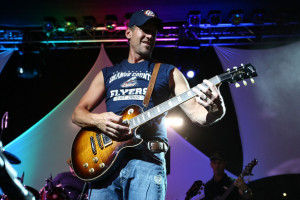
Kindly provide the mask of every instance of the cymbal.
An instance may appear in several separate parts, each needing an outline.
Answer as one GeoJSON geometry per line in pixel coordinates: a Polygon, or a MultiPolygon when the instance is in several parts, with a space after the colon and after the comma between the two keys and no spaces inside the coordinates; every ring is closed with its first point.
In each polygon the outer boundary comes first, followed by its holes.
{"type": "Polygon", "coordinates": [[[6,151],[2,151],[5,156],[11,164],[20,164],[21,162],[21,161],[18,157],[11,153],[6,151]]]}

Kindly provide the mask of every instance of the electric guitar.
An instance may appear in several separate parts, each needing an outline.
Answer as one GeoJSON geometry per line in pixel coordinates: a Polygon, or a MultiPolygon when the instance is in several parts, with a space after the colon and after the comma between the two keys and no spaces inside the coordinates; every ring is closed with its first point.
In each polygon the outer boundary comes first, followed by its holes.
{"type": "MultiPolygon", "coordinates": [[[[126,123],[130,129],[129,134],[131,135],[130,139],[123,141],[114,141],[102,133],[99,129],[93,128],[82,128],[77,134],[73,142],[71,152],[71,159],[74,171],[77,177],[85,181],[91,181],[100,180],[104,178],[114,171],[122,159],[121,158],[129,149],[142,147],[143,140],[136,132],[139,126],[147,122],[179,105],[196,96],[196,94],[191,89],[160,104],[144,112],[143,113],[142,108],[137,105],[132,105],[124,109],[121,114],[123,117],[123,123],[126,123]]],[[[225,73],[213,77],[209,80],[215,85],[226,82],[239,84],[236,82],[241,80],[245,83],[244,79],[251,78],[252,83],[254,83],[253,77],[257,77],[256,69],[250,64],[240,66],[239,68],[235,67],[231,70],[229,70],[225,73]]]]}
{"type": "MultiPolygon", "coordinates": [[[[253,167],[258,163],[258,160],[256,159],[254,159],[249,163],[248,164],[243,171],[243,172],[238,176],[242,178],[245,176],[253,175],[252,172],[253,167]]],[[[221,197],[219,196],[213,199],[216,200],[225,200],[230,194],[236,186],[232,183],[228,189],[226,191],[221,197]]]]}

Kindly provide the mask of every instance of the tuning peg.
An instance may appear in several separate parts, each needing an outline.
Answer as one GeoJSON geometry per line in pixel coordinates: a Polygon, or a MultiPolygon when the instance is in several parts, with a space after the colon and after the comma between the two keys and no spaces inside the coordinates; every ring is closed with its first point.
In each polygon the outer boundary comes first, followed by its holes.
{"type": "Polygon", "coordinates": [[[240,86],[240,84],[236,82],[235,85],[236,88],[239,88],[240,86]]]}
{"type": "Polygon", "coordinates": [[[232,68],[235,70],[237,70],[237,67],[235,66],[232,68]]]}
{"type": "Polygon", "coordinates": [[[244,79],[243,82],[244,86],[247,86],[247,83],[244,79]]]}
{"type": "Polygon", "coordinates": [[[228,67],[226,71],[228,71],[229,73],[230,69],[228,67]]]}
{"type": "Polygon", "coordinates": [[[251,83],[254,84],[255,82],[253,78],[250,78],[251,83]]]}
{"type": "Polygon", "coordinates": [[[244,67],[244,65],[245,64],[241,63],[241,66],[244,67]]]}

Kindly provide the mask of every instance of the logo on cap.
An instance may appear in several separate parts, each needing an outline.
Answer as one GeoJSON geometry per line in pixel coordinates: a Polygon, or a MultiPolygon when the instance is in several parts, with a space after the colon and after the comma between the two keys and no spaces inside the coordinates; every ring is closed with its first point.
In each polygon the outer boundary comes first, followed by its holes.
{"type": "Polygon", "coordinates": [[[150,17],[155,17],[155,16],[154,12],[150,10],[146,10],[145,12],[144,10],[144,14],[150,17]]]}

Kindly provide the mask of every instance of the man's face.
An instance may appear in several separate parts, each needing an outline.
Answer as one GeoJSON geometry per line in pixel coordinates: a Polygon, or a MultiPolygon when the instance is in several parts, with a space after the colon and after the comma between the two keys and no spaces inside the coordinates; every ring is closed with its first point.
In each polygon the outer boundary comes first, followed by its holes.
{"type": "Polygon", "coordinates": [[[223,174],[226,167],[226,161],[221,160],[217,159],[213,160],[211,162],[211,167],[213,170],[214,174],[218,175],[222,175],[223,174]]]}
{"type": "Polygon", "coordinates": [[[156,36],[157,32],[157,27],[152,23],[148,23],[148,22],[138,28],[136,25],[134,29],[129,29],[130,33],[126,34],[127,37],[130,41],[130,47],[132,51],[144,58],[149,58],[155,45],[156,36]]]}

